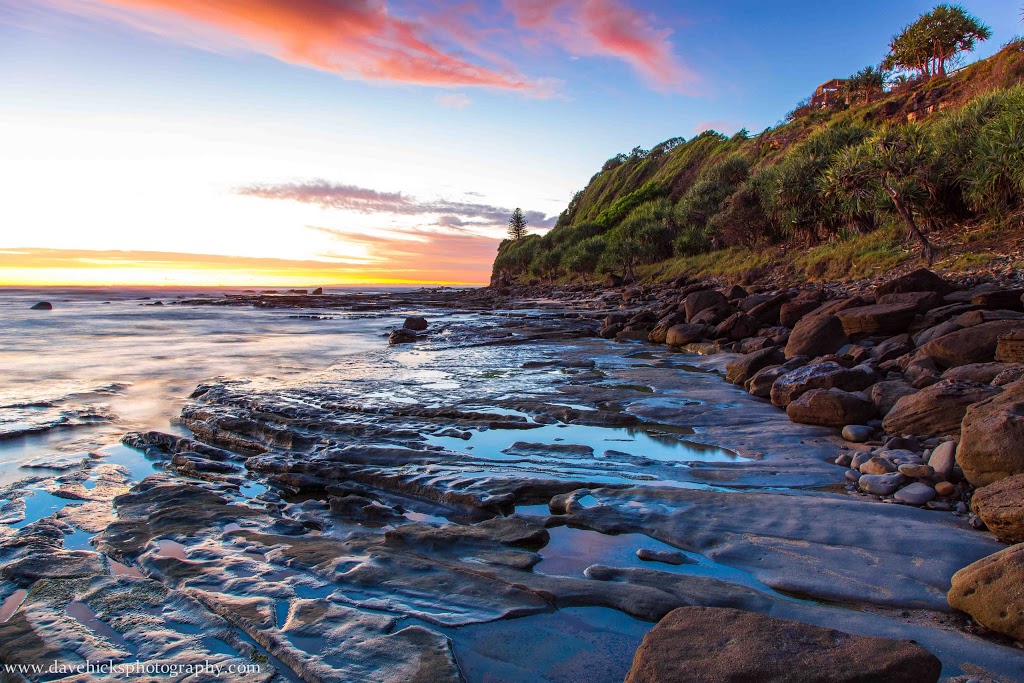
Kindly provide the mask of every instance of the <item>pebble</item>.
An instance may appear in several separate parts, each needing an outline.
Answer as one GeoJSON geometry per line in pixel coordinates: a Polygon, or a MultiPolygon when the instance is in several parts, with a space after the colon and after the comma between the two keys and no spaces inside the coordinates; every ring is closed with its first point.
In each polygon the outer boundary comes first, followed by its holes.
{"type": "Polygon", "coordinates": [[[972,527],[976,529],[984,529],[985,525],[981,518],[976,515],[972,514],[969,518],[969,522],[972,527]]]}
{"type": "Polygon", "coordinates": [[[862,474],[858,470],[852,469],[848,469],[845,474],[845,480],[852,482],[858,482],[862,474]]]}
{"type": "Polygon", "coordinates": [[[861,465],[859,469],[862,474],[869,475],[881,475],[895,472],[897,468],[891,461],[883,457],[876,456],[869,459],[868,461],[861,465]]]}
{"type": "Polygon", "coordinates": [[[852,464],[853,456],[846,454],[842,454],[835,459],[835,464],[841,466],[849,468],[852,464]]]}
{"type": "Polygon", "coordinates": [[[644,561],[660,562],[673,565],[696,564],[696,561],[681,552],[666,550],[658,550],[646,548],[641,548],[636,551],[637,558],[644,561]]]}
{"type": "Polygon", "coordinates": [[[842,431],[842,437],[848,441],[856,443],[864,443],[870,439],[874,431],[872,428],[865,425],[846,425],[842,431]]]}
{"type": "Polygon", "coordinates": [[[922,505],[928,502],[934,498],[936,494],[935,490],[930,486],[921,482],[914,482],[906,487],[895,492],[894,498],[901,502],[913,505],[922,505]]]}
{"type": "Polygon", "coordinates": [[[905,477],[897,472],[887,474],[873,475],[866,474],[861,476],[857,482],[862,491],[878,496],[885,496],[892,495],[905,480],[905,477]]]}
{"type": "Polygon", "coordinates": [[[885,448],[891,450],[909,450],[915,447],[914,445],[909,439],[897,436],[889,439],[885,444],[885,448]]]}
{"type": "Polygon", "coordinates": [[[956,503],[955,509],[959,513],[964,515],[967,511],[967,505],[962,500],[956,503]]]}
{"type": "Polygon", "coordinates": [[[952,473],[955,462],[956,443],[952,441],[947,441],[937,446],[933,451],[929,459],[928,464],[939,474],[948,479],[952,473]]]}
{"type": "Polygon", "coordinates": [[[939,496],[946,497],[953,495],[955,491],[955,486],[948,482],[940,482],[935,485],[936,492],[939,496]]]}
{"type": "Polygon", "coordinates": [[[948,502],[932,500],[926,503],[926,507],[931,510],[942,511],[949,511],[953,508],[948,502]]]}
{"type": "Polygon", "coordinates": [[[873,458],[873,453],[865,451],[856,454],[853,458],[850,467],[854,469],[859,469],[861,465],[868,461],[872,456],[873,458]]]}
{"type": "Polygon", "coordinates": [[[932,476],[934,473],[934,469],[927,465],[907,463],[899,465],[898,470],[900,473],[908,477],[918,479],[932,476]]]}

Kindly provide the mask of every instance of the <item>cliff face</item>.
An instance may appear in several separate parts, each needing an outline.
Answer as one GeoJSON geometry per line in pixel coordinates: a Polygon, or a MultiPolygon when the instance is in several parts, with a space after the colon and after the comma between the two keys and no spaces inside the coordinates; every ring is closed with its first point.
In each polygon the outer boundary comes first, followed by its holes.
{"type": "MultiPolygon", "coordinates": [[[[819,189],[831,161],[847,147],[861,143],[887,126],[910,124],[943,131],[934,134],[941,138],[965,137],[946,120],[952,112],[967,111],[977,125],[985,124],[992,108],[985,98],[1001,92],[1016,102],[1024,78],[1024,43],[1017,41],[988,59],[978,61],[945,79],[906,84],[869,102],[835,103],[830,107],[805,105],[792,112],[785,123],[752,136],[745,130],[730,137],[709,130],[689,140],[671,138],[648,150],[639,148],[610,158],[565,208],[552,232],[502,244],[493,267],[492,284],[614,274],[629,277],[634,268],[676,257],[704,254],[729,247],[752,247],[789,242],[802,247],[851,232],[865,234],[891,220],[895,212],[872,197],[872,205],[852,210],[838,206],[826,207],[832,214],[822,214],[828,201],[819,189]]],[[[921,209],[922,220],[938,222],[943,212],[958,220],[971,219],[964,199],[941,197],[942,207],[921,209]]],[[[949,139],[935,141],[950,146],[949,139]]]]}

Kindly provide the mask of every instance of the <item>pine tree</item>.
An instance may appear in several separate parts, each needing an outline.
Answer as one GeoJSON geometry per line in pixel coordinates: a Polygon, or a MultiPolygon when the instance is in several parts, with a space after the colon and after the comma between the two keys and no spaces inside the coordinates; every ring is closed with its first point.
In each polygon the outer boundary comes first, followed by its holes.
{"type": "Polygon", "coordinates": [[[526,227],[528,222],[525,217],[521,209],[517,207],[513,212],[508,223],[508,234],[510,239],[514,241],[521,239],[526,235],[526,227]]]}

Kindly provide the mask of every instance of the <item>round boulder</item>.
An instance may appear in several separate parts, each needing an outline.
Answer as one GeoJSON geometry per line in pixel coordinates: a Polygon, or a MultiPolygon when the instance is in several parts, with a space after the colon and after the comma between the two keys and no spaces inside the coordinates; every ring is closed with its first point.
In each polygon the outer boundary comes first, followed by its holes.
{"type": "Polygon", "coordinates": [[[971,508],[982,520],[988,529],[1002,541],[1009,543],[1024,543],[1024,474],[1018,474],[978,489],[974,492],[971,503],[971,508]]]}
{"type": "Polygon", "coordinates": [[[986,486],[1002,479],[1024,472],[1024,449],[1020,448],[1024,441],[1024,379],[1004,387],[1004,393],[968,407],[962,423],[960,444],[956,454],[956,459],[970,483],[978,487],[986,486]]]}
{"type": "Polygon", "coordinates": [[[786,410],[790,420],[796,423],[840,428],[853,422],[865,422],[874,417],[875,407],[871,401],[861,394],[844,391],[840,389],[814,389],[803,394],[796,400],[788,404],[786,410]]]}
{"type": "Polygon", "coordinates": [[[428,327],[428,321],[423,317],[414,316],[406,318],[403,328],[414,331],[425,331],[428,327]]]}
{"type": "Polygon", "coordinates": [[[1010,637],[1018,641],[1024,641],[1024,544],[1017,544],[977,561],[954,574],[951,581],[951,588],[947,596],[950,606],[967,613],[982,626],[1010,637]]]}

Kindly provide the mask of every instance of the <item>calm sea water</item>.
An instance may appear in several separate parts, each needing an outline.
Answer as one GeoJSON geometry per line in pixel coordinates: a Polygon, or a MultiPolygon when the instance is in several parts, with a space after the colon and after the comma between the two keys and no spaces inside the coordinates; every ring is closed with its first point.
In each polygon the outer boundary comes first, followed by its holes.
{"type": "Polygon", "coordinates": [[[409,311],[395,311],[382,314],[308,310],[273,310],[239,307],[180,305],[175,301],[201,296],[220,297],[228,290],[0,289],[0,485],[32,473],[18,466],[28,459],[59,452],[76,453],[116,442],[125,431],[137,429],[172,430],[182,402],[200,382],[215,377],[285,377],[324,368],[345,355],[363,353],[386,345],[386,332],[398,325],[409,311]],[[53,303],[52,311],[31,310],[32,305],[43,300],[53,303]],[[331,317],[325,321],[294,316],[319,313],[331,317]]]}

